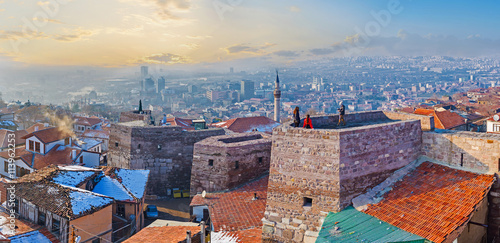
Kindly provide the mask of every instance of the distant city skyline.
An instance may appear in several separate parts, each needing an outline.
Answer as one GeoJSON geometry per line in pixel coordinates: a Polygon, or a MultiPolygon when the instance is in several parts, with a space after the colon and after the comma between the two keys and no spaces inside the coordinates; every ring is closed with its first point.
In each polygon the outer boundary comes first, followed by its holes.
{"type": "Polygon", "coordinates": [[[500,35],[496,30],[500,20],[497,16],[500,6],[500,2],[488,1],[475,2],[467,1],[392,1],[304,1],[220,0],[209,1],[193,0],[111,0],[107,1],[83,0],[16,0],[12,1],[0,1],[0,67],[19,66],[83,66],[122,67],[149,64],[195,64],[250,61],[285,65],[298,61],[330,57],[368,55],[442,55],[476,57],[499,57],[500,35]]]}

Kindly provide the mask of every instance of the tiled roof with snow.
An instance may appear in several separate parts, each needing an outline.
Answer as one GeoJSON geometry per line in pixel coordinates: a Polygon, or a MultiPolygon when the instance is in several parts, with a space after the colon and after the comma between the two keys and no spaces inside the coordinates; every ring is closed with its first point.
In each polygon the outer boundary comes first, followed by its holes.
{"type": "Polygon", "coordinates": [[[11,243],[28,243],[32,242],[41,243],[52,243],[52,241],[50,240],[38,230],[36,230],[21,235],[17,235],[15,236],[9,237],[11,243]]]}
{"type": "Polygon", "coordinates": [[[72,191],[68,194],[71,199],[71,204],[73,215],[79,215],[94,208],[101,207],[109,204],[113,202],[113,199],[100,196],[91,193],[80,191],[72,191]]]}
{"type": "Polygon", "coordinates": [[[76,187],[86,180],[89,177],[95,174],[97,172],[91,171],[60,171],[58,175],[53,178],[53,181],[56,183],[67,186],[76,187]]]}
{"type": "Polygon", "coordinates": [[[134,199],[127,190],[118,180],[111,178],[108,176],[103,176],[97,184],[92,191],[96,193],[108,196],[120,201],[130,201],[134,200],[134,199]]]}
{"type": "Polygon", "coordinates": [[[119,169],[116,173],[116,174],[120,179],[121,177],[121,183],[132,193],[134,197],[139,198],[139,199],[143,197],[148,179],[149,174],[149,170],[137,170],[119,169]]]}
{"type": "Polygon", "coordinates": [[[80,140],[85,143],[87,147],[87,149],[93,148],[94,147],[102,143],[102,142],[95,139],[89,138],[84,138],[80,140]]]}

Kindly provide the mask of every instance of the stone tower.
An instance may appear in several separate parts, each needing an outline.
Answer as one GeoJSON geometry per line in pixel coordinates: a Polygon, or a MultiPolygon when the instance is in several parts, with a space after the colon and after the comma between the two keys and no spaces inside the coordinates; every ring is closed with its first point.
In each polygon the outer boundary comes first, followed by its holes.
{"type": "Polygon", "coordinates": [[[279,123],[280,121],[280,109],[281,101],[280,103],[281,93],[279,85],[279,78],[278,71],[276,71],[277,77],[276,76],[274,95],[274,99],[275,97],[274,104],[274,120],[279,123]]]}

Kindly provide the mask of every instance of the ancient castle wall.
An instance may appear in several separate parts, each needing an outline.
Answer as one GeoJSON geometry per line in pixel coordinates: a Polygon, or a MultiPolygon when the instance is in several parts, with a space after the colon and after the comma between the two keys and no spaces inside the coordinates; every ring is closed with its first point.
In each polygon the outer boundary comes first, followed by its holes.
{"type": "MultiPolygon", "coordinates": [[[[292,128],[286,124],[273,129],[273,138],[268,195],[263,231],[263,237],[285,242],[292,242],[313,241],[321,225],[321,220],[329,211],[337,212],[349,205],[351,199],[383,181],[394,171],[417,159],[421,149],[421,134],[420,121],[415,120],[389,122],[380,124],[341,129],[310,129],[292,128]]],[[[368,112],[351,114],[351,122],[360,122],[387,119],[383,112],[368,112]]],[[[318,126],[327,126],[336,119],[330,117],[314,117],[318,126]]]]}
{"type": "Polygon", "coordinates": [[[264,138],[260,133],[250,133],[246,134],[239,134],[211,137],[194,144],[193,163],[191,177],[191,196],[204,190],[208,192],[220,191],[233,188],[258,177],[267,172],[269,169],[271,150],[271,138],[264,138]]]}
{"type": "Polygon", "coordinates": [[[223,129],[212,129],[192,131],[184,131],[179,127],[140,126],[130,127],[118,124],[112,125],[110,137],[109,165],[123,168],[138,169],[146,169],[150,170],[147,194],[163,196],[167,195],[167,189],[177,188],[184,189],[189,189],[190,184],[191,168],[193,157],[193,148],[195,143],[208,137],[226,134],[223,129]]]}

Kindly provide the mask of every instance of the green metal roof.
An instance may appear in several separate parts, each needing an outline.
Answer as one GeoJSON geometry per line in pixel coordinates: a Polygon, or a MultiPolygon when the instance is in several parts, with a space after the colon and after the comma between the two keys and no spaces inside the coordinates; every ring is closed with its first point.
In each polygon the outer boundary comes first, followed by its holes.
{"type": "Polygon", "coordinates": [[[330,212],[325,219],[316,242],[317,243],[340,242],[344,243],[348,242],[393,243],[399,242],[412,243],[427,243],[431,241],[417,235],[408,232],[382,221],[377,218],[356,210],[351,206],[338,213],[334,213],[330,212]]]}

